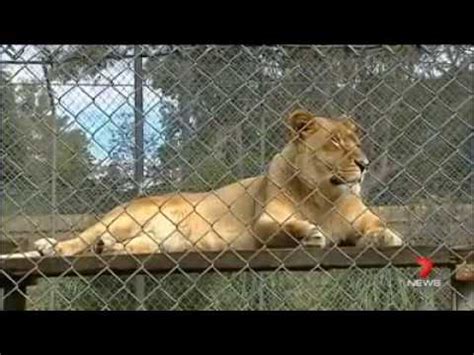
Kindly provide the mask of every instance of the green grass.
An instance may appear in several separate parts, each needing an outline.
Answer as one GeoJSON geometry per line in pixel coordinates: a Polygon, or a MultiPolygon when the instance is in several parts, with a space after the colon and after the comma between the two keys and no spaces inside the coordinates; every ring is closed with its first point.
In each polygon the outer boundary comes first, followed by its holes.
{"type": "MultiPolygon", "coordinates": [[[[416,278],[416,269],[397,269],[392,267],[381,269],[350,269],[328,272],[289,272],[285,271],[273,272],[211,273],[203,275],[193,274],[173,274],[165,276],[145,276],[145,309],[156,310],[385,310],[449,309],[450,301],[449,282],[439,289],[429,287],[421,289],[408,286],[406,280],[416,278]]],[[[101,276],[96,278],[81,279],[77,277],[68,277],[42,280],[29,291],[28,309],[51,310],[136,310],[140,304],[135,295],[135,277],[127,277],[101,276]]],[[[443,279],[447,277],[448,270],[438,269],[436,277],[443,279]]]]}

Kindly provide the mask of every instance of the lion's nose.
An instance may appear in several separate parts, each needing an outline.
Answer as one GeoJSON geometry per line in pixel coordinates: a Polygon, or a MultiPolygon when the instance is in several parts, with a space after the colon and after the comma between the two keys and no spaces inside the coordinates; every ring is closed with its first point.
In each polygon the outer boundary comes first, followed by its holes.
{"type": "Polygon", "coordinates": [[[365,157],[364,158],[356,160],[355,162],[361,170],[362,172],[368,168],[369,164],[369,160],[365,157]]]}

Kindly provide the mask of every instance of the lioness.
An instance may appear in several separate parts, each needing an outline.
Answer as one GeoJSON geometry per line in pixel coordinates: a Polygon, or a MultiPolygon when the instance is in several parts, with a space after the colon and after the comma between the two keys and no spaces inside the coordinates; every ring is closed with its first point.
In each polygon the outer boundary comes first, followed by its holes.
{"type": "Polygon", "coordinates": [[[369,163],[361,148],[356,125],[350,119],[336,120],[316,116],[308,112],[299,110],[289,115],[290,138],[283,150],[273,158],[264,175],[245,179],[211,192],[174,194],[139,198],[117,207],[105,215],[100,221],[84,231],[76,238],[58,242],[53,239],[41,239],[34,244],[41,254],[71,256],[99,246],[101,251],[132,253],[180,252],[191,249],[215,251],[227,248],[242,249],[256,249],[265,245],[269,247],[290,247],[303,243],[324,247],[330,244],[393,246],[400,246],[403,242],[398,235],[384,226],[383,222],[366,207],[359,195],[361,181],[369,163]]]}

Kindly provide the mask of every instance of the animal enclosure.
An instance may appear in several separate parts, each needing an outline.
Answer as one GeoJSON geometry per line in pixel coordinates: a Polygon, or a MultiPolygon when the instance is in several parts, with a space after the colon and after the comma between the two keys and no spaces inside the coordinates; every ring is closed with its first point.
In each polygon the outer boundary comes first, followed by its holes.
{"type": "Polygon", "coordinates": [[[127,309],[256,309],[452,309],[454,299],[470,301],[452,285],[457,265],[472,264],[474,240],[472,174],[474,56],[473,46],[335,46],[287,45],[283,46],[61,45],[0,45],[1,195],[1,221],[0,254],[32,250],[33,242],[44,237],[63,239],[76,235],[99,216],[134,197],[170,193],[210,191],[245,178],[264,174],[273,156],[282,150],[288,140],[287,114],[299,108],[330,119],[350,115],[359,127],[363,147],[371,162],[362,186],[363,201],[403,237],[403,245],[398,252],[335,246],[325,252],[300,245],[292,251],[255,251],[240,257],[230,251],[209,255],[197,249],[182,256],[132,257],[134,266],[123,272],[120,262],[97,255],[87,256],[100,261],[69,262],[55,269],[48,257],[13,263],[0,260],[0,278],[16,285],[0,297],[6,298],[13,293],[26,300],[27,309],[81,309],[104,310],[127,309]],[[436,263],[429,279],[439,283],[416,285],[420,275],[415,256],[431,257],[436,263]],[[203,261],[185,263],[187,255],[198,254],[203,261]],[[33,275],[37,280],[26,288],[19,285],[33,275]],[[10,273],[9,266],[22,273],[10,273]]]}

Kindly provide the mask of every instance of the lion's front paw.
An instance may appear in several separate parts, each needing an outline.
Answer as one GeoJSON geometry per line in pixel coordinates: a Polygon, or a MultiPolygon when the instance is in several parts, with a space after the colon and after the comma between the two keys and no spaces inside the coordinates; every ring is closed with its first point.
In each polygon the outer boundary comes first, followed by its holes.
{"type": "Polygon", "coordinates": [[[394,246],[398,247],[403,245],[404,243],[400,235],[393,231],[389,229],[386,230],[386,235],[385,239],[388,239],[387,245],[390,246],[394,246]]]}
{"type": "Polygon", "coordinates": [[[403,245],[403,241],[401,237],[395,232],[387,228],[381,228],[370,231],[360,239],[357,243],[358,246],[365,246],[369,245],[377,247],[392,246],[394,247],[403,245]]]}
{"type": "Polygon", "coordinates": [[[327,243],[327,239],[320,228],[314,225],[310,228],[308,235],[302,240],[303,245],[308,246],[317,246],[322,248],[326,247],[327,243]]]}
{"type": "Polygon", "coordinates": [[[50,238],[43,238],[34,242],[34,247],[41,255],[46,256],[52,256],[56,254],[56,252],[54,248],[58,242],[56,239],[50,238]]]}

